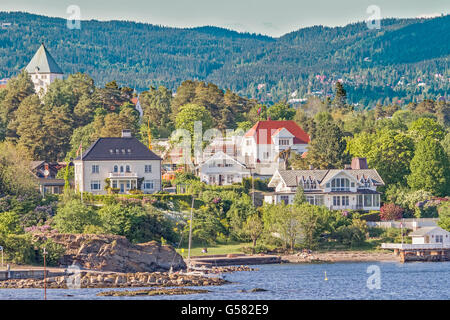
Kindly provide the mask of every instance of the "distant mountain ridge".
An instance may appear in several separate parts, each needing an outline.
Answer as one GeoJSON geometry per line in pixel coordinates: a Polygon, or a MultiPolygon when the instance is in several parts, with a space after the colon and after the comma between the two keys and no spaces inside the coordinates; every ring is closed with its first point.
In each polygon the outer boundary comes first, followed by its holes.
{"type": "Polygon", "coordinates": [[[212,26],[189,28],[174,28],[134,22],[118,21],[82,21],[80,30],[71,30],[67,28],[65,19],[48,17],[20,12],[0,12],[0,22],[10,22],[11,26],[0,29],[0,78],[13,76],[26,66],[42,40],[65,73],[86,72],[100,85],[113,80],[140,90],[162,84],[174,90],[184,80],[193,79],[213,82],[223,88],[229,88],[239,93],[268,103],[284,99],[299,100],[311,94],[323,97],[332,94],[335,82],[343,80],[350,101],[372,107],[375,103],[406,102],[430,98],[447,97],[450,87],[449,59],[450,55],[450,15],[426,19],[382,19],[380,30],[369,30],[364,22],[350,24],[343,27],[314,26],[295,31],[278,38],[239,32],[212,26]]]}

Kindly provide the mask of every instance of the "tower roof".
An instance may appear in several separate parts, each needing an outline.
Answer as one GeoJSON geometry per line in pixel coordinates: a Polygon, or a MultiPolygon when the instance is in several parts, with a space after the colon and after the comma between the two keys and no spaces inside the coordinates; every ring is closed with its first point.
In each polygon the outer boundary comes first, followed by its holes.
{"type": "Polygon", "coordinates": [[[28,65],[27,64],[26,71],[29,73],[39,73],[46,74],[50,73],[57,74],[64,74],[60,67],[58,65],[42,43],[40,47],[37,51],[28,65]]]}

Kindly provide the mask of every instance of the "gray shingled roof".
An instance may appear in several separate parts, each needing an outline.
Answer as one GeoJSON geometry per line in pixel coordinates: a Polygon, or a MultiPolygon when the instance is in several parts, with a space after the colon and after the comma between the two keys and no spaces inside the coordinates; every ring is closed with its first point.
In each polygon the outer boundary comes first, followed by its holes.
{"type": "MultiPolygon", "coordinates": [[[[100,138],[89,147],[90,148],[83,153],[83,161],[97,161],[118,160],[122,161],[131,160],[162,160],[160,157],[150,150],[142,143],[137,139],[133,137],[111,137],[107,138],[100,138]]],[[[79,157],[74,160],[81,160],[79,157]]]]}
{"type": "Polygon", "coordinates": [[[55,61],[51,55],[45,47],[43,43],[37,51],[28,65],[27,64],[26,71],[29,73],[39,73],[46,74],[50,73],[59,74],[65,74],[55,61]]]}
{"type": "Polygon", "coordinates": [[[435,226],[431,227],[422,227],[413,232],[408,235],[411,236],[423,236],[427,234],[436,229],[447,232],[443,229],[439,227],[435,226]]]}
{"type": "Polygon", "coordinates": [[[332,169],[327,170],[280,170],[278,171],[281,177],[285,182],[288,187],[296,187],[299,181],[312,179],[313,180],[317,180],[320,184],[330,179],[334,176],[341,171],[344,171],[359,181],[363,177],[366,179],[372,179],[375,184],[380,185],[384,185],[384,182],[375,169],[354,169],[350,170],[332,169]]]}

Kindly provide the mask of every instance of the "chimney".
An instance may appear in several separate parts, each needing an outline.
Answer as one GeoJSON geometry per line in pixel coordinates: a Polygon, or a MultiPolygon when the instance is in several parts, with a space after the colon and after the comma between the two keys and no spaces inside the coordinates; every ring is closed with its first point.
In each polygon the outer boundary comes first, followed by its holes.
{"type": "Polygon", "coordinates": [[[124,129],[123,131],[122,129],[122,138],[130,138],[132,137],[131,132],[132,131],[128,129],[124,129]]]}
{"type": "Polygon", "coordinates": [[[351,169],[355,170],[360,169],[368,169],[367,160],[366,158],[353,158],[352,161],[351,165],[351,169]]]}

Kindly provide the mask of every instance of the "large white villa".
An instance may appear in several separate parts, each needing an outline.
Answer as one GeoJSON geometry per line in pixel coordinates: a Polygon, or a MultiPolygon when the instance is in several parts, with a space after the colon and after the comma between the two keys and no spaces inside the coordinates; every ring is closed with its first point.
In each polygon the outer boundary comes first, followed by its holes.
{"type": "Polygon", "coordinates": [[[280,156],[280,152],[288,149],[294,153],[303,154],[307,149],[310,139],[308,135],[296,122],[291,120],[283,121],[278,121],[269,120],[265,121],[259,121],[243,136],[242,141],[240,155],[242,157],[241,162],[245,163],[248,167],[252,167],[257,175],[270,178],[278,169],[284,169],[284,164],[283,160],[280,156]]]}
{"type": "Polygon", "coordinates": [[[100,138],[94,143],[90,147],[84,154],[74,160],[75,172],[75,187],[80,192],[90,192],[94,194],[106,194],[107,190],[105,189],[108,185],[119,193],[124,194],[137,189],[147,193],[154,193],[161,190],[161,163],[162,159],[154,153],[137,139],[131,136],[129,130],[122,131],[122,137],[100,138]]]}
{"type": "Polygon", "coordinates": [[[364,158],[353,158],[351,166],[344,169],[312,170],[277,170],[267,186],[275,188],[274,192],[265,194],[265,202],[276,204],[282,202],[288,204],[292,204],[299,185],[304,189],[304,193],[308,202],[317,205],[324,205],[330,209],[336,210],[341,209],[363,210],[366,211],[380,209],[380,193],[376,190],[378,186],[383,186],[384,182],[375,169],[368,169],[366,159],[364,158]]]}
{"type": "Polygon", "coordinates": [[[241,183],[244,177],[250,177],[251,174],[249,169],[242,163],[237,160],[233,157],[221,151],[214,154],[207,160],[197,167],[199,178],[204,182],[211,185],[230,185],[234,183],[241,183]]]}

